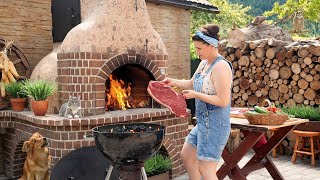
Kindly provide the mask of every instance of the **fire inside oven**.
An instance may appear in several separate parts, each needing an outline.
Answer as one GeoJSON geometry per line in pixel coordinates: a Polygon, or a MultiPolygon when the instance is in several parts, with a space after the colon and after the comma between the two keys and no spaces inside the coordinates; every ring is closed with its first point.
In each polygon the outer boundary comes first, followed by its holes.
{"type": "Polygon", "coordinates": [[[147,87],[150,80],[154,80],[153,76],[147,69],[140,65],[131,64],[127,64],[120,67],[113,71],[109,76],[106,81],[106,102],[105,107],[106,111],[119,110],[124,110],[129,109],[151,107],[151,98],[147,92],[147,87]]]}

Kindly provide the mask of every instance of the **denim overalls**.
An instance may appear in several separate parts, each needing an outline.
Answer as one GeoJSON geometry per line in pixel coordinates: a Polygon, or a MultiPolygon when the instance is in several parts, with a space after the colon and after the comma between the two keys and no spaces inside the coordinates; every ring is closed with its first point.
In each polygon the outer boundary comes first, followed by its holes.
{"type": "MultiPolygon", "coordinates": [[[[228,140],[231,128],[230,121],[230,102],[228,107],[221,107],[210,104],[207,103],[198,99],[195,99],[196,111],[197,124],[192,130],[189,134],[186,141],[197,148],[197,160],[214,161],[219,161],[221,157],[222,152],[228,140]]],[[[215,63],[225,60],[220,54],[215,61],[214,61],[203,75],[201,75],[201,72],[196,74],[195,77],[193,87],[196,92],[201,92],[204,78],[207,74],[211,75],[211,71],[215,63]]],[[[231,63],[227,61],[229,65],[232,69],[231,63]]]]}

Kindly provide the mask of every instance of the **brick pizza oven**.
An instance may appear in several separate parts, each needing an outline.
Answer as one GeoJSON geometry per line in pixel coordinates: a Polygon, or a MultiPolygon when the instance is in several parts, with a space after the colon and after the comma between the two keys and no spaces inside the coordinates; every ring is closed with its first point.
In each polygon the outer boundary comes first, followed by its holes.
{"type": "Polygon", "coordinates": [[[10,178],[15,178],[21,175],[25,155],[22,151],[23,142],[29,139],[32,133],[39,132],[47,137],[52,158],[51,170],[61,158],[73,150],[81,147],[94,145],[93,141],[84,140],[83,136],[91,134],[91,129],[97,126],[113,123],[128,122],[147,122],[158,123],[166,126],[166,136],[162,146],[173,160],[171,175],[175,177],[185,172],[180,157],[180,152],[188,132],[188,121],[190,117],[177,117],[166,108],[162,108],[148,95],[146,88],[150,80],[162,80],[166,75],[168,57],[166,49],[159,35],[153,28],[150,23],[144,0],[108,1],[95,1],[84,21],[70,31],[61,45],[60,51],[57,55],[58,61],[58,93],[59,107],[68,100],[69,95],[80,96],[83,118],[77,119],[67,119],[56,114],[37,117],[30,111],[17,112],[7,111],[0,111],[0,137],[3,144],[0,150],[0,162],[3,156],[4,167],[0,167],[0,171],[10,178]],[[123,85],[126,91],[130,89],[127,99],[129,104],[123,108],[108,104],[110,100],[110,85],[111,77],[119,82],[124,81],[123,85]]]}

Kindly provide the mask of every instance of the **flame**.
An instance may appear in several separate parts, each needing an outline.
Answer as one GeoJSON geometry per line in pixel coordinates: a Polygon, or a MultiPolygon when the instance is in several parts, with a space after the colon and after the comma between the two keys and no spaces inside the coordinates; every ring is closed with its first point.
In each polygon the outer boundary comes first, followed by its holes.
{"type": "Polygon", "coordinates": [[[126,108],[131,108],[128,98],[131,94],[131,90],[130,83],[129,83],[127,88],[126,85],[123,80],[119,80],[113,79],[112,75],[109,76],[110,82],[110,91],[111,92],[107,93],[108,102],[107,105],[116,104],[123,110],[126,110],[126,108]]]}

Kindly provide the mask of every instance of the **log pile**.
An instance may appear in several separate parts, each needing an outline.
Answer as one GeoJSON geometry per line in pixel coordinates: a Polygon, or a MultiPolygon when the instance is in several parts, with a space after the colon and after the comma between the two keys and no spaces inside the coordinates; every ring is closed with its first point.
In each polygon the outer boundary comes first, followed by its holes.
{"type": "Polygon", "coordinates": [[[271,38],[264,38],[264,39],[241,41],[236,46],[232,45],[225,40],[220,44],[219,49],[220,54],[222,55],[233,64],[234,72],[234,81],[232,95],[233,101],[233,106],[244,107],[251,107],[261,102],[266,98],[274,101],[276,105],[292,106],[298,104],[316,106],[320,105],[320,42],[316,40],[302,41],[288,41],[271,38]]]}

